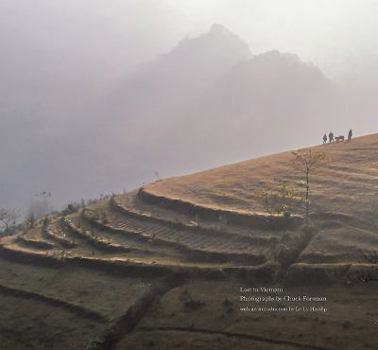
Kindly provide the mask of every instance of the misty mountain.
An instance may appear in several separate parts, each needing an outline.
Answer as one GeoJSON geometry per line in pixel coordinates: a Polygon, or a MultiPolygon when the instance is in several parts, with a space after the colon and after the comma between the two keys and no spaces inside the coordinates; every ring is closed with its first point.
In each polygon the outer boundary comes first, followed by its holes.
{"type": "Polygon", "coordinates": [[[143,124],[142,128],[146,127],[145,122],[156,124],[157,119],[159,124],[170,118],[164,115],[170,115],[190,106],[191,102],[201,96],[218,79],[230,69],[240,62],[248,59],[251,55],[247,44],[234,34],[224,27],[215,23],[207,33],[195,38],[185,38],[174,48],[169,52],[160,56],[156,59],[141,66],[139,70],[127,77],[117,86],[113,90],[104,102],[104,107],[108,110],[111,105],[112,119],[143,124]]]}
{"type": "MultiPolygon", "coordinates": [[[[143,65],[136,71],[119,82],[89,113],[96,116],[89,125],[85,126],[88,133],[95,136],[86,140],[106,140],[100,148],[104,159],[118,169],[113,173],[122,174],[122,178],[117,179],[117,183],[124,181],[124,173],[128,174],[128,182],[137,183],[142,178],[148,181],[153,180],[155,170],[162,174],[174,174],[180,155],[176,156],[176,162],[165,153],[164,147],[172,147],[172,141],[169,135],[171,128],[186,117],[184,111],[189,111],[197,102],[203,98],[219,79],[241,62],[246,61],[252,56],[247,44],[237,36],[221,25],[215,23],[208,32],[195,38],[186,38],[181,41],[170,51],[143,65]],[[155,147],[161,149],[163,153],[154,152],[155,147]],[[120,151],[124,161],[120,162],[120,151]]],[[[194,164],[187,162],[187,166],[178,171],[183,171],[192,167],[199,168],[194,164]]],[[[94,152],[92,161],[95,165],[97,156],[94,152]]],[[[101,173],[101,169],[97,169],[96,174],[101,173]]],[[[180,134],[182,130],[178,129],[176,134],[180,134]]]]}
{"type": "Polygon", "coordinates": [[[277,144],[292,147],[299,144],[305,144],[319,136],[324,131],[337,125],[336,103],[337,89],[314,65],[303,62],[295,55],[273,51],[257,55],[236,65],[215,82],[209,90],[188,110],[184,111],[178,123],[174,124],[171,130],[170,138],[176,139],[179,144],[192,152],[196,146],[201,153],[208,152],[220,162],[226,157],[231,160],[237,157],[247,157],[251,154],[255,154],[257,150],[274,151],[277,144]],[[185,131],[177,136],[175,130],[181,129],[185,131]],[[190,147],[194,138],[197,142],[190,147]]]}
{"type": "MultiPolygon", "coordinates": [[[[50,191],[57,207],[69,201],[96,196],[103,192],[129,190],[156,178],[156,171],[163,177],[210,167],[291,147],[308,144],[321,138],[321,133],[337,124],[334,85],[314,66],[304,62],[294,55],[274,51],[256,55],[252,55],[246,43],[221,25],[214,25],[209,32],[194,38],[186,38],[170,51],[143,65],[131,74],[123,77],[100,98],[83,90],[87,107],[73,104],[67,109],[58,105],[32,113],[43,117],[31,119],[42,120],[32,125],[10,122],[20,137],[17,145],[8,137],[0,141],[6,170],[0,184],[1,206],[24,206],[25,200],[37,192],[50,191]],[[64,111],[61,122],[53,123],[47,116],[52,112],[56,116],[64,111]],[[13,158],[6,155],[10,145],[18,150],[13,158]]],[[[80,100],[80,92],[73,89],[71,93],[77,97],[70,101],[80,100]]]]}
{"type": "Polygon", "coordinates": [[[126,81],[112,97],[112,106],[118,106],[113,117],[123,125],[119,130],[123,133],[127,130],[128,139],[116,148],[124,148],[125,152],[131,151],[138,157],[133,162],[143,168],[142,172],[151,173],[157,168],[164,174],[173,174],[176,170],[189,171],[235,160],[265,152],[279,151],[282,146],[289,147],[309,143],[309,140],[317,140],[322,132],[337,125],[336,110],[336,88],[315,65],[301,61],[296,55],[273,51],[253,56],[245,43],[222,26],[214,25],[209,32],[197,38],[183,40],[176,48],[145,66],[126,81]]]}

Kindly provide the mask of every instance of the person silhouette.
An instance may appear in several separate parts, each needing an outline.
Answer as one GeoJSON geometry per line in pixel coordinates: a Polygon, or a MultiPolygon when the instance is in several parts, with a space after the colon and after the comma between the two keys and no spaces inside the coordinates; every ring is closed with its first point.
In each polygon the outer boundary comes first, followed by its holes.
{"type": "Polygon", "coordinates": [[[348,141],[351,141],[353,132],[352,133],[352,129],[350,129],[348,135],[348,141]]]}
{"type": "Polygon", "coordinates": [[[334,141],[334,135],[332,131],[329,133],[329,143],[335,142],[334,141]]]}
{"type": "Polygon", "coordinates": [[[327,142],[327,137],[326,132],[323,136],[323,144],[326,144],[327,142]]]}

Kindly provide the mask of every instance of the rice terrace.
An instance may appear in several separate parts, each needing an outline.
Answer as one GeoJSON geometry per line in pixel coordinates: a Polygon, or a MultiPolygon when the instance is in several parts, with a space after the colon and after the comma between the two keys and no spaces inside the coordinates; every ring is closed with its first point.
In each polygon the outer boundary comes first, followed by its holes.
{"type": "Polygon", "coordinates": [[[11,236],[2,236],[0,243],[0,349],[99,349],[160,349],[321,349],[378,349],[378,311],[378,133],[347,141],[322,145],[302,150],[271,155],[189,175],[159,180],[129,193],[112,195],[78,208],[68,208],[62,212],[50,215],[11,236]],[[242,312],[241,293],[246,293],[256,287],[264,298],[264,292],[283,293],[284,301],[280,308],[287,307],[286,302],[298,296],[306,302],[326,301],[327,312],[291,313],[262,313],[242,312]],[[306,169],[295,163],[296,156],[310,152],[324,155],[309,173],[306,199],[306,169]]]}

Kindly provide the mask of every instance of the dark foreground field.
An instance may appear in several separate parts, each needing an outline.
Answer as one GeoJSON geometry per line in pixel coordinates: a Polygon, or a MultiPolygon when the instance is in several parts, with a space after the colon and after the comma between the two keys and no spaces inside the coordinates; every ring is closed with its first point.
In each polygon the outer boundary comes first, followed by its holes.
{"type": "Polygon", "coordinates": [[[178,276],[174,278],[131,273],[115,274],[78,267],[50,267],[34,266],[0,259],[0,307],[0,342],[2,350],[25,349],[49,350],[54,349],[228,349],[377,349],[378,313],[377,282],[370,281],[341,285],[318,285],[287,286],[279,284],[284,290],[283,295],[308,295],[326,297],[327,301],[320,304],[327,308],[327,312],[270,313],[244,312],[239,309],[248,304],[239,302],[241,287],[260,286],[246,279],[212,280],[211,275],[207,278],[193,279],[188,276],[178,276]]]}

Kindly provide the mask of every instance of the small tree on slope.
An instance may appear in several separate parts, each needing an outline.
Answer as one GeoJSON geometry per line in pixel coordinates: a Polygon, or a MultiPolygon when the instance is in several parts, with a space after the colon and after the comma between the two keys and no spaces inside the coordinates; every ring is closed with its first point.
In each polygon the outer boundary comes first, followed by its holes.
{"type": "Polygon", "coordinates": [[[310,176],[319,165],[325,160],[326,156],[324,152],[316,151],[315,152],[310,149],[309,150],[292,152],[294,159],[293,165],[297,169],[304,175],[305,179],[305,224],[307,227],[309,222],[310,200],[311,184],[310,180],[310,176]]]}
{"type": "Polygon", "coordinates": [[[5,232],[8,232],[11,227],[12,226],[16,224],[16,221],[19,217],[17,210],[13,209],[7,210],[9,209],[0,209],[0,223],[4,228],[5,232]]]}

